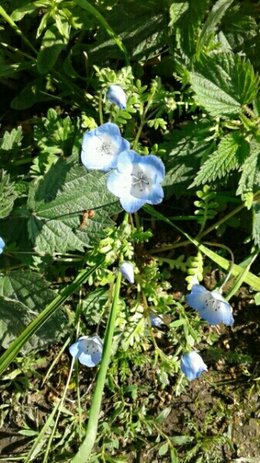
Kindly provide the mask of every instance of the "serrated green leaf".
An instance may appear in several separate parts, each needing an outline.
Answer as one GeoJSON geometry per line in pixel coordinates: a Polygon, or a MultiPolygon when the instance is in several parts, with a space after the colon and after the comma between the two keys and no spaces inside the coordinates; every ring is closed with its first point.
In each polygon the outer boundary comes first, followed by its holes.
{"type": "Polygon", "coordinates": [[[198,104],[204,107],[213,117],[218,116],[232,116],[237,115],[241,112],[242,105],[251,103],[255,98],[257,90],[258,80],[255,74],[252,66],[250,62],[239,56],[231,53],[223,53],[216,55],[203,58],[200,63],[196,63],[195,71],[190,73],[190,77],[192,88],[196,94],[195,98],[198,104]]]}
{"type": "Polygon", "coordinates": [[[253,140],[250,144],[250,156],[248,156],[241,168],[242,173],[239,181],[239,185],[236,194],[241,195],[244,200],[248,193],[254,193],[259,189],[260,185],[260,160],[259,151],[260,151],[258,143],[253,140]]]}
{"type": "MultiPolygon", "coordinates": [[[[0,309],[0,336],[3,347],[7,348],[11,341],[16,338],[35,317],[56,295],[48,286],[47,282],[37,273],[29,271],[14,271],[4,275],[0,275],[0,296],[1,300],[0,309]]],[[[36,336],[32,337],[29,344],[25,345],[24,352],[33,348],[43,346],[49,343],[57,340],[66,322],[66,317],[61,311],[46,322],[44,329],[40,329],[36,336]]]]}
{"type": "Polygon", "coordinates": [[[63,35],[62,37],[57,29],[54,25],[48,28],[43,37],[41,47],[37,57],[37,68],[40,74],[45,74],[49,72],[55,64],[57,60],[59,55],[64,48],[66,43],[63,35]]]}
{"type": "Polygon", "coordinates": [[[13,207],[14,202],[18,195],[16,190],[15,189],[15,183],[10,181],[10,176],[4,171],[0,171],[0,219],[7,217],[10,213],[13,207]]]}
{"type": "Polygon", "coordinates": [[[205,163],[201,167],[192,185],[191,186],[199,185],[215,181],[216,179],[225,177],[230,171],[237,169],[242,165],[244,160],[249,152],[249,143],[237,132],[232,132],[224,137],[219,143],[217,151],[211,155],[205,163]]]}
{"type": "Polygon", "coordinates": [[[186,1],[174,1],[170,6],[169,13],[170,17],[170,21],[169,26],[172,27],[182,16],[188,9],[189,7],[189,3],[186,1]]]}
{"type": "Polygon", "coordinates": [[[69,250],[75,250],[83,251],[84,247],[92,245],[99,239],[104,236],[105,228],[112,225],[111,215],[120,211],[117,200],[106,188],[106,175],[95,171],[88,172],[84,167],[60,158],[57,163],[50,168],[43,180],[39,181],[32,185],[29,195],[28,204],[33,213],[28,223],[28,228],[30,236],[35,245],[35,249],[39,252],[49,253],[58,252],[65,252],[69,250]],[[93,217],[87,219],[86,223],[82,226],[82,213],[87,210],[94,210],[93,217]]]}

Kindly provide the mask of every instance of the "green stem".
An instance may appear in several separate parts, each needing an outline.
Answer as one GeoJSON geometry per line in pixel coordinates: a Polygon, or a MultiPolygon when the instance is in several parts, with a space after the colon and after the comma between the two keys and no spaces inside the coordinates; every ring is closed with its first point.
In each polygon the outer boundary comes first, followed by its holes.
{"type": "Polygon", "coordinates": [[[95,443],[97,433],[98,423],[101,406],[102,397],[108,368],[110,361],[112,344],[118,307],[119,298],[122,274],[118,272],[115,286],[113,302],[107,327],[104,344],[103,356],[98,375],[97,381],[89,414],[89,417],[86,434],[84,440],[77,453],[72,460],[72,463],[86,463],[91,455],[92,449],[95,443]]]}
{"type": "Polygon", "coordinates": [[[4,9],[1,5],[0,7],[0,14],[4,19],[12,28],[22,39],[27,45],[36,55],[37,53],[37,51],[30,42],[24,35],[22,31],[21,31],[13,20],[4,9]]]}
{"type": "Polygon", "coordinates": [[[9,347],[0,358],[0,376],[15,358],[21,349],[30,338],[54,313],[66,300],[66,299],[84,283],[88,280],[89,276],[103,263],[105,257],[101,256],[96,264],[92,267],[87,269],[80,272],[72,283],[61,291],[51,303],[47,305],[43,311],[31,322],[17,338],[13,341],[9,347]]]}

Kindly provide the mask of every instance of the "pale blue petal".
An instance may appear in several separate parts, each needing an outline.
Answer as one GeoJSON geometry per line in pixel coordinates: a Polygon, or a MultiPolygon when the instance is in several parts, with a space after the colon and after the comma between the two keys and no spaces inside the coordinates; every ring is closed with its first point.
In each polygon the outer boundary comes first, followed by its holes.
{"type": "Polygon", "coordinates": [[[5,243],[3,239],[0,237],[0,255],[3,251],[4,246],[5,248],[5,243]]]}
{"type": "Polygon", "coordinates": [[[181,370],[185,375],[188,379],[190,381],[191,381],[199,377],[202,373],[202,372],[207,371],[207,367],[200,355],[196,352],[194,351],[183,355],[181,358],[181,370]]]}
{"type": "Polygon", "coordinates": [[[101,360],[102,356],[102,351],[100,352],[96,352],[91,355],[91,360],[95,367],[101,360]]]}
{"type": "Polygon", "coordinates": [[[131,195],[126,193],[124,196],[120,197],[120,202],[122,207],[126,212],[130,213],[134,213],[138,211],[146,202],[146,200],[140,199],[135,197],[131,195]]]}
{"type": "Polygon", "coordinates": [[[162,317],[158,315],[151,314],[150,317],[151,325],[152,327],[156,327],[160,328],[164,323],[162,317]]]}
{"type": "Polygon", "coordinates": [[[92,359],[92,355],[82,352],[78,355],[78,359],[80,363],[88,367],[92,367],[96,366],[96,362],[95,364],[92,359]]]}
{"type": "Polygon", "coordinates": [[[144,171],[149,170],[149,176],[151,179],[153,183],[161,183],[163,180],[165,176],[165,167],[161,159],[158,157],[154,155],[146,155],[148,156],[141,157],[140,163],[140,167],[144,167],[144,171]]]}
{"type": "Polygon", "coordinates": [[[210,293],[201,285],[195,284],[192,288],[192,290],[190,294],[186,296],[187,303],[193,308],[197,310],[200,310],[204,308],[205,304],[205,297],[210,293]]]}
{"type": "Polygon", "coordinates": [[[81,158],[83,165],[88,169],[95,169],[104,171],[108,171],[112,168],[116,167],[118,155],[123,151],[129,148],[130,145],[128,141],[123,138],[117,125],[112,123],[105,123],[99,127],[84,134],[82,146],[81,158]],[[101,148],[107,144],[110,147],[107,151],[101,148]]]}
{"type": "Polygon", "coordinates": [[[69,351],[72,357],[77,358],[79,351],[79,341],[76,342],[69,347],[69,351]]]}
{"type": "Polygon", "coordinates": [[[133,170],[133,166],[134,164],[138,164],[142,158],[142,157],[133,150],[127,150],[125,151],[120,153],[118,157],[117,164],[117,170],[122,173],[131,175],[131,174],[133,170]]]}
{"type": "Polygon", "coordinates": [[[125,109],[126,105],[126,95],[122,87],[116,84],[112,84],[109,88],[106,96],[109,101],[117,105],[121,109],[125,109]]]}
{"type": "Polygon", "coordinates": [[[146,200],[147,203],[150,204],[157,204],[161,203],[164,197],[164,192],[162,187],[160,186],[162,185],[154,185],[154,186],[149,194],[149,195],[146,200]]]}
{"type": "Polygon", "coordinates": [[[131,284],[135,283],[134,282],[134,268],[132,263],[130,262],[123,262],[120,267],[120,271],[125,279],[131,284]]]}
{"type": "Polygon", "coordinates": [[[107,186],[108,190],[116,196],[119,197],[126,194],[130,190],[131,184],[131,177],[124,175],[120,173],[116,170],[113,170],[109,175],[107,179],[107,186]]]}

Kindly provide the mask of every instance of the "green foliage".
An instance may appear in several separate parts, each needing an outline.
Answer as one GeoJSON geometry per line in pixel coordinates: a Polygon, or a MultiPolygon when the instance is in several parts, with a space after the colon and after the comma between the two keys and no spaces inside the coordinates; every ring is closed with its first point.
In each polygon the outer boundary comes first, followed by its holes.
{"type": "MultiPolygon", "coordinates": [[[[6,348],[23,330],[44,308],[55,296],[55,292],[49,288],[48,284],[38,273],[29,271],[18,271],[12,271],[5,275],[0,275],[0,294],[1,302],[0,317],[1,321],[0,328],[0,338],[2,346],[6,348]]],[[[66,316],[61,312],[53,315],[37,333],[29,339],[29,343],[25,344],[23,351],[27,352],[32,349],[39,348],[58,341],[66,324],[66,316]]]]}
{"type": "Polygon", "coordinates": [[[192,185],[192,186],[204,184],[209,182],[213,182],[217,179],[225,177],[233,170],[238,170],[243,164],[248,155],[250,147],[247,141],[237,132],[231,132],[231,133],[222,138],[219,144],[216,152],[211,155],[201,167],[192,185]]]}
{"type": "Polygon", "coordinates": [[[15,189],[15,183],[10,181],[10,175],[8,174],[3,170],[1,171],[0,172],[0,219],[2,219],[8,216],[12,210],[13,208],[14,202],[17,197],[17,193],[15,189]]]}
{"type": "Polygon", "coordinates": [[[256,96],[257,91],[258,79],[250,62],[230,52],[216,54],[209,57],[205,55],[195,66],[195,70],[190,73],[191,84],[195,94],[195,98],[198,104],[205,108],[213,117],[232,117],[237,116],[243,111],[243,106],[253,102],[256,96]]]}

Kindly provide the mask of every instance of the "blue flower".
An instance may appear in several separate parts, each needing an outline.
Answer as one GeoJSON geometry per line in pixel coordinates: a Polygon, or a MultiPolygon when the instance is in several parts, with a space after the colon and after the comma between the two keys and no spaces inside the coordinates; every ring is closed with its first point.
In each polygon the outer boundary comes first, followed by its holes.
{"type": "Polygon", "coordinates": [[[121,86],[116,84],[112,84],[109,88],[106,95],[107,99],[112,103],[116,104],[120,109],[125,109],[126,107],[126,95],[124,91],[121,86]]]}
{"type": "Polygon", "coordinates": [[[223,323],[228,326],[233,325],[234,319],[232,313],[232,308],[229,304],[217,290],[209,291],[201,285],[197,284],[192,287],[192,290],[190,294],[186,296],[186,300],[191,307],[197,310],[202,318],[212,325],[223,323]]]}
{"type": "Polygon", "coordinates": [[[165,168],[163,162],[157,157],[153,155],[141,156],[131,149],[123,152],[119,155],[116,169],[111,172],[108,177],[107,184],[108,189],[116,196],[119,197],[121,205],[126,212],[133,213],[139,210],[145,203],[152,204],[159,204],[163,199],[164,194],[161,185],[165,175],[165,168]]]}
{"type": "Polygon", "coordinates": [[[134,282],[134,268],[132,263],[128,262],[123,262],[120,267],[120,271],[125,279],[131,284],[135,283],[134,282]]]}
{"type": "Polygon", "coordinates": [[[181,370],[185,375],[188,379],[190,381],[191,381],[197,378],[201,375],[203,371],[207,371],[207,366],[204,362],[202,358],[197,352],[193,351],[183,355],[181,358],[181,370]]]}
{"type": "Polygon", "coordinates": [[[128,141],[123,138],[117,125],[109,122],[102,125],[97,128],[87,132],[84,134],[83,139],[81,155],[81,159],[84,166],[88,169],[95,169],[107,172],[111,169],[116,167],[119,153],[125,150],[129,149],[130,145],[128,141]]]}
{"type": "Polygon", "coordinates": [[[0,237],[0,253],[1,255],[5,246],[5,244],[4,240],[0,237]]]}
{"type": "Polygon", "coordinates": [[[160,315],[152,314],[151,313],[150,318],[151,326],[154,327],[160,328],[164,323],[162,317],[160,315]]]}
{"type": "Polygon", "coordinates": [[[83,336],[78,339],[78,341],[73,344],[69,347],[69,351],[73,358],[77,358],[80,363],[88,367],[93,367],[97,365],[101,361],[103,348],[103,342],[97,334],[93,336],[83,336]]]}

